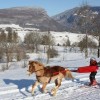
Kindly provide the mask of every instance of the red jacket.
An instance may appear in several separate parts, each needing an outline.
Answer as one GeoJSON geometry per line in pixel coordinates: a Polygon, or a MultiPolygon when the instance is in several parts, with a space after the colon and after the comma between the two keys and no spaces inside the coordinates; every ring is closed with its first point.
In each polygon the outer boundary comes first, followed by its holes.
{"type": "Polygon", "coordinates": [[[98,66],[85,66],[83,67],[79,67],[77,71],[79,73],[83,73],[96,72],[98,70],[98,66]]]}

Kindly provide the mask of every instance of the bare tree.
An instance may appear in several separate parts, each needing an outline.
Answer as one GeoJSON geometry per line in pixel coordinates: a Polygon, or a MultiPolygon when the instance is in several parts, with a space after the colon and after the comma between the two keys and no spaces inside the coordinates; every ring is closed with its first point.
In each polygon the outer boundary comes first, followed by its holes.
{"type": "Polygon", "coordinates": [[[64,44],[63,45],[67,53],[67,47],[71,45],[68,35],[66,40],[65,38],[64,40],[64,44]]]}
{"type": "Polygon", "coordinates": [[[7,39],[7,35],[4,30],[2,30],[0,36],[0,46],[3,51],[2,54],[3,52],[2,58],[4,55],[5,54],[6,54],[7,66],[7,70],[8,68],[8,63],[9,59],[8,52],[7,39]]]}
{"type": "Polygon", "coordinates": [[[0,37],[0,59],[2,59],[4,54],[4,48],[6,40],[6,35],[4,31],[5,30],[1,30],[0,37]]]}
{"type": "MultiPolygon", "coordinates": [[[[86,37],[84,37],[78,44],[78,45],[80,48],[81,52],[83,52],[85,50],[86,46],[86,37]]],[[[96,41],[94,41],[90,38],[88,38],[88,47],[91,48],[96,48],[97,46],[98,45],[94,42],[96,41]]]]}
{"type": "Polygon", "coordinates": [[[91,30],[91,34],[95,36],[98,36],[99,37],[98,41],[99,41],[98,47],[98,51],[97,54],[99,59],[100,55],[100,13],[98,14],[97,15],[93,20],[92,22],[93,24],[92,23],[93,26],[91,30]]]}
{"type": "Polygon", "coordinates": [[[16,46],[18,41],[17,40],[18,40],[18,34],[12,30],[11,28],[8,28],[6,30],[8,33],[5,33],[5,30],[2,30],[0,34],[0,48],[2,48],[2,53],[4,57],[6,55],[7,69],[8,69],[8,63],[9,61],[12,61],[14,52],[14,54],[17,47],[16,46]],[[15,47],[16,47],[16,48],[15,47]]]}
{"type": "Polygon", "coordinates": [[[32,51],[33,53],[35,49],[37,53],[38,51],[38,47],[41,41],[40,36],[41,35],[37,32],[31,32],[27,34],[26,35],[24,39],[25,44],[27,45],[28,49],[31,49],[32,51]]]}
{"type": "Polygon", "coordinates": [[[45,46],[47,47],[45,47],[47,51],[47,63],[48,63],[50,58],[52,54],[51,52],[55,51],[53,47],[54,43],[55,45],[54,39],[50,33],[50,31],[47,31],[49,32],[45,35],[43,35],[41,41],[42,39],[41,43],[45,46]]]}
{"type": "Polygon", "coordinates": [[[87,5],[87,3],[85,4],[83,4],[77,12],[77,14],[79,17],[80,18],[78,22],[77,21],[77,25],[78,25],[81,30],[80,30],[81,32],[86,34],[86,40],[85,43],[86,41],[85,46],[86,44],[85,52],[85,56],[87,59],[88,55],[88,36],[87,35],[89,24],[90,14],[89,16],[90,6],[87,5]],[[81,27],[82,28],[80,28],[80,27],[81,27]]]}

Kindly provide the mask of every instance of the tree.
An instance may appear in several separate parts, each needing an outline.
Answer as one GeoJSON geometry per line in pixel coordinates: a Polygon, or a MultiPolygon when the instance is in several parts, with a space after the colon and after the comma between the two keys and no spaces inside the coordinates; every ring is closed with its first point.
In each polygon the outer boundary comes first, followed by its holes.
{"type": "Polygon", "coordinates": [[[64,45],[66,50],[67,48],[67,47],[71,45],[70,41],[68,36],[67,35],[67,39],[64,39],[64,42],[63,47],[64,45]]]}
{"type": "Polygon", "coordinates": [[[18,33],[14,31],[13,33],[12,40],[14,43],[18,43],[18,33]]]}
{"type": "Polygon", "coordinates": [[[2,53],[2,56],[1,57],[5,56],[3,55],[6,54],[7,66],[6,66],[8,70],[8,63],[9,59],[8,52],[7,39],[7,35],[4,30],[2,30],[0,36],[0,45],[2,53]]]}
{"type": "Polygon", "coordinates": [[[90,15],[89,14],[90,8],[91,7],[86,4],[88,3],[84,4],[83,4],[77,12],[78,18],[79,16],[79,22],[78,20],[77,24],[79,27],[81,33],[85,33],[86,35],[86,39],[85,43],[86,41],[85,46],[86,44],[85,52],[85,56],[87,59],[88,55],[88,37],[87,35],[89,24],[90,15]]]}
{"type": "Polygon", "coordinates": [[[27,34],[26,35],[24,39],[24,42],[27,46],[29,50],[30,48],[32,51],[33,53],[35,49],[37,53],[38,49],[38,45],[39,45],[41,41],[40,36],[40,34],[36,32],[31,32],[27,34]]]}
{"type": "Polygon", "coordinates": [[[11,43],[13,38],[13,33],[12,28],[8,27],[6,29],[7,33],[8,31],[7,42],[11,43]]]}
{"type": "MultiPolygon", "coordinates": [[[[86,37],[84,37],[78,44],[78,45],[80,48],[81,52],[85,50],[86,46],[86,37]]],[[[91,48],[96,48],[97,46],[95,42],[96,41],[91,40],[93,39],[88,38],[88,47],[91,48]]]]}
{"type": "Polygon", "coordinates": [[[92,26],[93,25],[92,31],[91,29],[91,34],[95,36],[98,36],[99,37],[98,42],[99,40],[98,49],[98,53],[97,54],[99,59],[100,55],[100,13],[98,14],[97,15],[93,20],[92,22],[93,22],[92,26]]]}
{"type": "Polygon", "coordinates": [[[4,50],[6,39],[6,35],[3,29],[0,34],[0,59],[2,59],[4,55],[4,50]]]}
{"type": "Polygon", "coordinates": [[[41,44],[46,45],[50,45],[51,46],[55,44],[54,40],[51,34],[50,33],[49,31],[47,34],[42,36],[41,40],[41,44]]]}
{"type": "Polygon", "coordinates": [[[2,30],[0,34],[0,48],[2,52],[2,57],[6,55],[7,68],[8,70],[8,64],[10,60],[11,62],[13,58],[13,54],[17,53],[16,52],[17,45],[18,39],[18,34],[10,28],[6,28],[6,31],[9,33],[5,33],[5,30],[2,30]]]}
{"type": "Polygon", "coordinates": [[[52,47],[51,49],[50,47],[47,51],[47,55],[49,55],[49,58],[54,58],[52,57],[58,56],[58,51],[56,50],[52,47]]]}
{"type": "Polygon", "coordinates": [[[47,34],[42,36],[41,43],[42,44],[47,47],[43,47],[46,48],[47,52],[46,51],[47,55],[47,64],[49,61],[50,56],[52,49],[53,51],[53,45],[55,44],[54,39],[50,33],[50,32],[49,30],[47,34]]]}

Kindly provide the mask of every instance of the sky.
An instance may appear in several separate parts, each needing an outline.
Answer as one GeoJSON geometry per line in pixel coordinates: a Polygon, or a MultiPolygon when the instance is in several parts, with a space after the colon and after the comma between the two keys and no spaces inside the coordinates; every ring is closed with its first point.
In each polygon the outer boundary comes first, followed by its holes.
{"type": "Polygon", "coordinates": [[[77,7],[82,5],[82,4],[87,2],[89,5],[94,6],[100,6],[100,0],[0,0],[0,9],[6,8],[17,7],[25,6],[30,7],[39,7],[44,8],[47,12],[48,15],[51,16],[58,14],[66,10],[73,9],[71,8],[77,7]]]}

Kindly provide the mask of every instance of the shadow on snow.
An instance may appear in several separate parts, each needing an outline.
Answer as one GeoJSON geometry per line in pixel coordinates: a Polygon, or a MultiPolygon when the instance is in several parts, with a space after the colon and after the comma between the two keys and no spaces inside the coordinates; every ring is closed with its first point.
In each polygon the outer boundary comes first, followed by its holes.
{"type": "Polygon", "coordinates": [[[28,90],[31,85],[34,84],[35,80],[22,79],[20,80],[7,79],[3,79],[5,83],[5,84],[10,85],[8,84],[13,84],[17,86],[19,90],[19,92],[23,94],[24,96],[28,96],[22,91],[20,90],[24,88],[25,88],[25,91],[30,92],[29,90],[28,90]]]}

